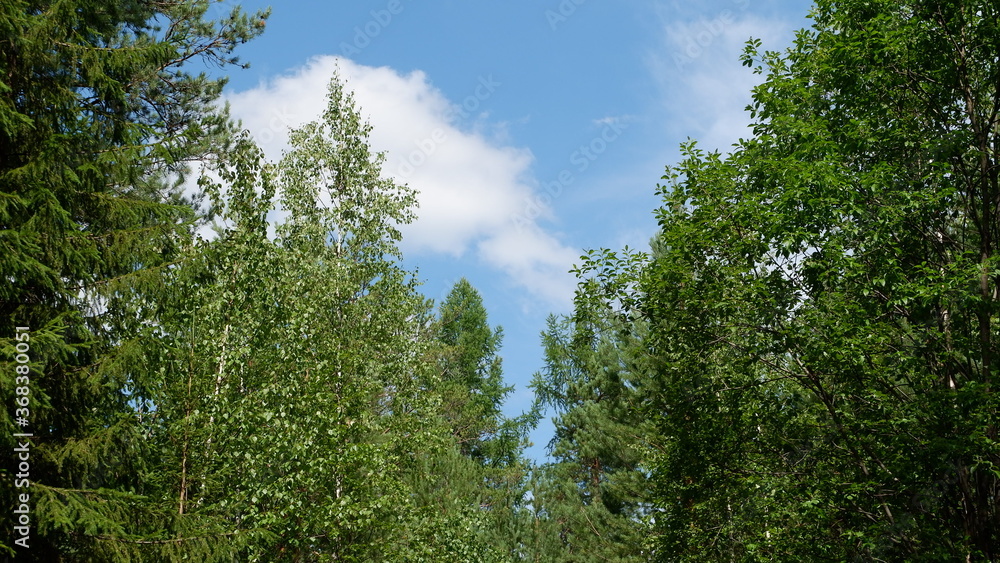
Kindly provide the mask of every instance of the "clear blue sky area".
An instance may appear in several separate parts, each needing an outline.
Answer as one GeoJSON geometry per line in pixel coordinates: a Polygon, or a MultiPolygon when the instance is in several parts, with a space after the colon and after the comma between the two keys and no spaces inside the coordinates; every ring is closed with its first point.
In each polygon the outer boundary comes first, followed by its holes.
{"type": "MultiPolygon", "coordinates": [[[[586,248],[645,247],[655,230],[655,188],[666,167],[678,159],[678,145],[690,137],[709,149],[725,150],[747,132],[749,92],[758,78],[738,62],[745,41],[755,36],[771,51],[787,48],[796,30],[808,26],[809,2],[785,0],[712,0],[700,2],[567,0],[455,1],[380,0],[347,2],[290,1],[274,6],[264,34],[238,52],[251,69],[233,72],[226,93],[233,109],[273,159],[280,156],[288,127],[317,118],[328,79],[337,69],[373,126],[373,146],[387,152],[386,173],[420,190],[420,219],[405,230],[405,265],[418,271],[428,297],[440,300],[456,280],[466,276],[482,294],[492,324],[504,326],[504,377],[517,388],[506,409],[515,415],[530,406],[529,380],[543,365],[539,336],[547,315],[570,313],[574,279],[567,273],[586,248]]],[[[531,456],[542,461],[552,428],[547,422],[536,431],[531,456]]],[[[220,3],[212,8],[219,15],[238,4],[251,11],[269,6],[256,1],[220,3]]]]}

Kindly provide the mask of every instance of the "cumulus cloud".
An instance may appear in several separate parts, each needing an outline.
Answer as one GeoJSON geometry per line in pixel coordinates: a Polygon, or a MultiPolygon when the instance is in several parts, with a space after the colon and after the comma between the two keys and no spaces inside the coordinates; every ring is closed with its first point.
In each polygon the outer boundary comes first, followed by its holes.
{"type": "Polygon", "coordinates": [[[420,71],[402,74],[388,67],[367,67],[341,57],[320,56],[295,71],[271,79],[249,90],[226,95],[234,116],[240,118],[270,159],[277,160],[288,147],[288,129],[318,118],[324,107],[328,82],[337,71],[372,126],[371,143],[374,150],[387,152],[383,173],[419,191],[418,221],[404,228],[404,250],[410,254],[438,254],[461,257],[472,254],[488,266],[504,272],[512,282],[529,290],[534,296],[552,303],[565,301],[572,295],[573,281],[567,271],[579,254],[539,225],[536,218],[550,216],[552,210],[538,201],[529,169],[534,158],[528,149],[506,145],[465,124],[485,116],[480,112],[488,100],[502,85],[487,74],[470,83],[468,95],[458,100],[449,99],[420,71]]]}

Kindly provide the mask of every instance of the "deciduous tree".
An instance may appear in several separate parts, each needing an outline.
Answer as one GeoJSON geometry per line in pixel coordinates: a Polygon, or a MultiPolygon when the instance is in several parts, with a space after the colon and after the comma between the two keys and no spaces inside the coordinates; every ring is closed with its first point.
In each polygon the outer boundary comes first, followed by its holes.
{"type": "Polygon", "coordinates": [[[995,4],[975,1],[943,3],[818,1],[812,29],[802,30],[787,53],[759,52],[757,41],[749,45],[744,62],[765,76],[752,101],[753,135],[724,157],[686,144],[684,161],[667,171],[657,256],[645,273],[638,297],[650,326],[658,390],[653,399],[664,448],[657,467],[659,554],[666,560],[823,558],[833,560],[992,560],[998,556],[1000,445],[997,440],[996,350],[997,340],[998,124],[1000,30],[995,4]]]}

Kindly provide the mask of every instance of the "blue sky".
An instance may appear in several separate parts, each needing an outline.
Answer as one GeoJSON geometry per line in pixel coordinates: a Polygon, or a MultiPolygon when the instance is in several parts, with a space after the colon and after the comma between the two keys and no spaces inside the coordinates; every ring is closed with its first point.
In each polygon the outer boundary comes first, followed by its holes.
{"type": "MultiPolygon", "coordinates": [[[[796,29],[806,26],[810,3],[803,0],[712,0],[697,2],[634,0],[555,0],[461,1],[373,0],[348,2],[293,1],[275,5],[264,34],[238,52],[251,69],[232,72],[225,98],[271,159],[280,157],[289,128],[319,117],[330,75],[337,69],[373,127],[372,148],[388,152],[384,172],[420,190],[419,219],[404,230],[405,266],[419,271],[425,295],[440,301],[458,278],[465,277],[482,293],[492,324],[504,326],[504,376],[516,387],[506,410],[514,415],[529,407],[532,398],[526,383],[543,366],[539,334],[549,313],[569,313],[575,281],[568,272],[587,248],[631,246],[644,249],[655,230],[656,186],[666,166],[678,160],[678,144],[693,137],[705,148],[724,150],[746,132],[748,93],[758,79],[738,61],[747,38],[760,38],[768,50],[788,47],[796,29]]],[[[534,433],[532,455],[541,460],[552,426],[545,423],[534,433]]],[[[251,0],[238,3],[251,12],[270,4],[251,0]]],[[[237,3],[227,1],[213,7],[217,16],[237,3]]]]}

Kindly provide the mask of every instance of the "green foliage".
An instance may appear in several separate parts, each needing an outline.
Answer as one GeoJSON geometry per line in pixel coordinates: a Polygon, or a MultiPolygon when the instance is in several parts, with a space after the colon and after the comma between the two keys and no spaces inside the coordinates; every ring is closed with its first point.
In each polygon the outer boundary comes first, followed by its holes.
{"type": "Polygon", "coordinates": [[[439,442],[416,453],[408,470],[408,482],[414,501],[406,517],[403,530],[398,536],[400,544],[392,561],[419,562],[450,561],[469,563],[509,562],[517,560],[522,518],[520,498],[525,492],[520,475],[507,484],[496,483],[497,472],[486,469],[477,461],[462,453],[453,436],[442,433],[439,442]]]}
{"type": "Polygon", "coordinates": [[[380,156],[368,153],[367,126],[362,126],[356,109],[335,79],[331,84],[328,108],[322,119],[292,133],[292,148],[277,167],[263,163],[259,151],[244,139],[237,143],[218,173],[221,182],[203,181],[220,211],[220,236],[193,249],[189,260],[169,273],[167,283],[176,298],[153,328],[145,363],[158,375],[143,385],[142,403],[151,405],[147,432],[160,448],[162,464],[155,471],[158,497],[189,519],[221,517],[229,536],[251,538],[242,545],[232,542],[231,553],[241,559],[277,561],[319,560],[376,561],[395,557],[388,549],[411,502],[404,479],[408,459],[423,448],[428,404],[417,394],[424,343],[417,340],[413,320],[424,306],[409,276],[393,263],[395,225],[407,220],[413,193],[379,178],[380,156]],[[269,239],[269,215],[278,207],[288,213],[269,239]]]}
{"type": "MultiPolygon", "coordinates": [[[[31,327],[32,549],[15,553],[9,538],[0,539],[2,551],[35,560],[197,561],[508,561],[516,550],[525,465],[520,455],[529,418],[508,420],[499,410],[506,394],[498,351],[502,332],[490,330],[479,295],[466,282],[441,309],[446,318],[428,331],[429,309],[410,274],[398,266],[399,226],[413,220],[415,193],[381,176],[382,155],[368,150],[369,129],[337,78],[331,82],[327,108],[321,118],[291,133],[291,150],[275,166],[243,135],[236,135],[225,111],[214,106],[224,82],[188,72],[191,60],[236,65],[233,48],[261,31],[266,13],[247,16],[238,10],[218,23],[205,19],[209,2],[188,0],[163,3],[10,2],[1,8],[0,159],[0,267],[10,283],[0,290],[4,358],[14,357],[14,326],[31,327]],[[194,197],[179,191],[188,161],[208,163],[194,197]],[[216,236],[208,242],[192,234],[214,219],[216,236]]],[[[15,385],[7,362],[1,394],[9,405],[15,385]]],[[[12,505],[11,474],[4,468],[3,503],[12,505]]],[[[8,449],[14,421],[4,412],[8,449]]]]}
{"type": "Polygon", "coordinates": [[[521,549],[526,514],[523,507],[526,488],[527,463],[522,456],[527,433],[537,420],[534,411],[511,419],[502,414],[502,404],[513,387],[504,385],[499,351],[502,335],[500,327],[491,330],[481,296],[466,279],[457,282],[439,308],[437,318],[427,320],[427,338],[431,341],[426,362],[435,372],[426,385],[436,405],[438,444],[416,455],[411,484],[419,517],[412,527],[413,545],[419,546],[414,561],[437,560],[429,555],[435,549],[438,557],[461,561],[515,561],[521,549]]]}
{"type": "MultiPolygon", "coordinates": [[[[533,386],[540,401],[556,410],[556,434],[548,446],[555,461],[536,468],[533,477],[531,507],[535,519],[529,559],[536,561],[644,561],[648,552],[645,537],[650,496],[647,481],[653,428],[643,414],[643,404],[648,396],[649,369],[642,348],[646,325],[627,310],[616,309],[605,300],[606,292],[632,285],[629,275],[637,270],[629,265],[617,271],[612,265],[618,257],[607,252],[600,256],[601,275],[581,280],[573,318],[549,318],[548,328],[542,336],[546,357],[546,371],[536,375],[533,386]]],[[[642,255],[626,253],[626,262],[642,263],[642,255]]]]}
{"type": "Polygon", "coordinates": [[[438,387],[442,397],[443,414],[448,421],[463,453],[477,460],[484,465],[494,467],[509,466],[517,462],[524,435],[524,420],[506,420],[501,411],[503,400],[514,388],[504,385],[499,349],[502,341],[502,328],[491,330],[487,321],[486,310],[478,293],[467,280],[463,279],[456,283],[440,307],[437,339],[442,345],[438,362],[441,373],[441,382],[438,387]]]}
{"type": "Polygon", "coordinates": [[[656,359],[656,390],[651,399],[663,446],[656,465],[658,556],[664,560],[992,560],[998,555],[1000,450],[996,431],[997,207],[997,47],[1000,37],[994,5],[984,2],[925,3],[826,1],[817,3],[814,28],[800,32],[788,53],[758,53],[759,42],[749,44],[744,62],[767,78],[753,93],[754,138],[742,141],[728,158],[684,145],[685,160],[667,172],[653,263],[644,271],[636,300],[651,326],[648,347],[656,359]]]}
{"type": "MultiPolygon", "coordinates": [[[[7,2],[0,9],[0,212],[1,270],[8,281],[0,290],[3,401],[13,400],[14,326],[30,326],[32,392],[29,429],[32,433],[32,549],[14,552],[10,537],[0,538],[0,551],[33,560],[156,561],[196,560],[507,561],[519,550],[526,465],[521,454],[532,415],[509,420],[500,409],[511,388],[503,384],[499,349],[502,332],[489,327],[480,297],[466,281],[455,289],[430,331],[424,321],[431,314],[411,275],[398,266],[399,226],[413,220],[415,193],[381,176],[383,157],[368,150],[369,129],[337,79],[331,82],[328,107],[320,119],[291,133],[291,151],[275,166],[245,136],[236,134],[225,109],[215,105],[225,81],[189,71],[195,61],[223,67],[239,63],[233,49],[261,32],[267,13],[245,14],[237,9],[220,21],[208,20],[209,1],[95,3],[77,0],[61,2],[7,2]],[[195,195],[181,191],[188,162],[209,164],[195,195]],[[193,234],[215,220],[216,237],[206,242],[193,234]]],[[[1,501],[12,506],[11,473],[4,467],[1,501]]],[[[5,443],[10,451],[14,421],[5,409],[5,443]]]]}
{"type": "MultiPolygon", "coordinates": [[[[456,317],[429,330],[424,321],[429,311],[410,276],[395,263],[397,226],[410,219],[413,191],[380,178],[381,156],[368,152],[368,130],[338,79],[332,80],[324,118],[292,132],[291,149],[277,166],[263,163],[259,150],[242,137],[215,172],[219,180],[201,180],[219,212],[218,238],[192,246],[184,260],[165,274],[170,298],[156,297],[156,323],[142,325],[135,338],[147,370],[134,384],[145,414],[144,432],[156,446],[158,464],[146,480],[146,495],[178,515],[151,520],[176,522],[163,532],[192,540],[213,533],[228,538],[226,556],[242,560],[441,561],[508,561],[516,546],[516,508],[523,493],[522,430],[502,417],[498,408],[507,390],[500,379],[499,332],[489,330],[479,295],[468,284],[441,308],[456,317]],[[464,450],[452,424],[456,411],[443,398],[457,396],[440,373],[451,359],[483,354],[467,364],[476,369],[462,381],[469,396],[490,392],[489,409],[468,406],[461,419],[481,430],[475,455],[464,450]],[[270,218],[278,208],[286,213],[269,238],[270,218]],[[454,336],[454,347],[443,344],[442,332],[454,336]],[[506,432],[522,432],[510,443],[506,432]]],[[[165,554],[149,547],[143,557],[203,557],[192,546],[165,554]]]]}
{"type": "MultiPolygon", "coordinates": [[[[155,292],[159,274],[182,250],[195,214],[174,183],[188,160],[205,157],[222,147],[230,128],[226,113],[212,107],[225,81],[190,73],[191,62],[202,61],[223,66],[235,63],[234,48],[260,33],[265,13],[249,16],[237,10],[221,21],[207,20],[208,1],[169,2],[15,1],[0,5],[0,208],[0,268],[5,280],[0,292],[0,346],[4,351],[0,398],[9,406],[13,399],[12,339],[14,326],[30,326],[32,349],[30,424],[33,440],[31,472],[36,530],[26,557],[53,562],[61,556],[105,560],[129,553],[133,540],[105,541],[129,521],[144,521],[140,491],[147,449],[135,422],[129,381],[136,352],[121,344],[128,327],[135,322],[137,311],[126,303],[134,291],[155,292]]],[[[12,412],[3,409],[3,448],[11,451],[12,412]]],[[[12,475],[3,468],[0,502],[10,507],[12,475]]],[[[10,546],[6,536],[0,540],[3,550],[10,546]]]]}
{"type": "MultiPolygon", "coordinates": [[[[546,369],[534,379],[537,407],[517,418],[503,416],[502,330],[491,327],[479,293],[462,279],[435,312],[399,262],[400,226],[413,220],[416,194],[381,175],[384,156],[368,149],[369,127],[336,77],[322,117],[292,132],[289,151],[273,165],[215,104],[225,81],[190,72],[192,61],[233,66],[235,47],[261,33],[266,13],[207,20],[207,0],[93,2],[8,2],[0,6],[0,307],[0,401],[13,403],[15,326],[30,326],[32,548],[22,554],[0,537],[0,552],[38,561],[606,561],[993,560],[1000,556],[1000,451],[996,386],[1000,220],[1000,16],[992,2],[965,0],[947,3],[822,0],[788,52],[762,52],[750,41],[743,62],[764,78],[749,107],[755,129],[726,156],[683,144],[683,160],[666,172],[652,253],[591,251],[575,271],[581,280],[572,317],[550,319],[543,336],[546,369]],[[529,471],[522,449],[544,406],[556,412],[551,462],[529,471]],[[180,191],[188,161],[208,163],[195,196],[180,191]],[[194,235],[214,221],[214,239],[194,235]]],[[[12,472],[2,468],[0,504],[13,505],[12,472]]],[[[16,420],[4,409],[2,446],[11,451],[16,420]]]]}

